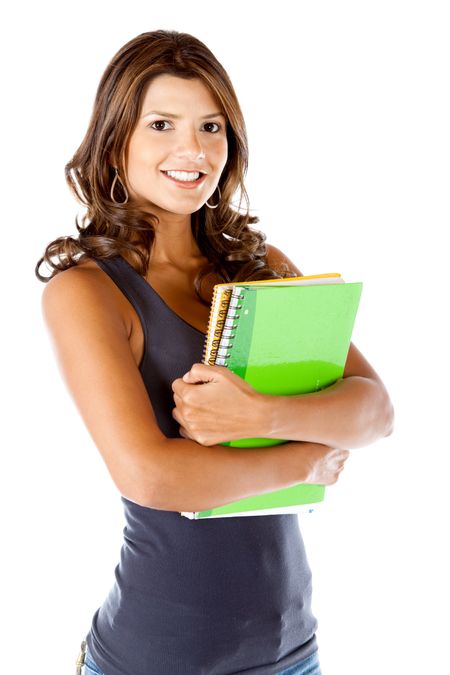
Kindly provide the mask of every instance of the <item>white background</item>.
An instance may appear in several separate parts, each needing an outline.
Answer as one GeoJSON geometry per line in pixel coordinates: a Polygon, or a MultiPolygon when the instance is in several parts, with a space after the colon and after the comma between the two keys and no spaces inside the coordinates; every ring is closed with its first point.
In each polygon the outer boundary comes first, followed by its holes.
{"type": "Polygon", "coordinates": [[[449,590],[446,576],[450,562],[444,548],[448,535],[448,333],[443,321],[448,312],[449,144],[449,25],[446,2],[384,1],[298,2],[148,3],[129,2],[19,3],[3,15],[2,55],[2,141],[3,355],[2,548],[2,604],[7,626],[3,628],[2,672],[71,675],[81,639],[114,580],[124,522],[119,495],[61,379],[41,316],[40,296],[44,286],[34,275],[34,267],[48,243],[60,235],[76,235],[75,215],[82,212],[66,186],[63,169],[85,135],[98,82],[108,62],[123,44],[140,33],[161,28],[191,33],[206,43],[223,64],[232,79],[248,125],[250,164],[247,181],[251,207],[269,241],[286,252],[305,274],[339,271],[345,280],[365,283],[353,340],[384,380],[396,408],[395,434],[352,452],[339,484],[329,489],[322,512],[301,521],[314,580],[314,611],[319,621],[318,637],[324,675],[425,674],[450,672],[447,643],[449,590]]]}

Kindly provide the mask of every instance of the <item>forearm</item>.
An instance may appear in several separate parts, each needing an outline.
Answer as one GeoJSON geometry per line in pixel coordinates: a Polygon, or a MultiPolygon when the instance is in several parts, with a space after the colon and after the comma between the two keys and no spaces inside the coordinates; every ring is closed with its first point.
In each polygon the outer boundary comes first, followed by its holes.
{"type": "Polygon", "coordinates": [[[187,439],[168,439],[156,452],[152,452],[151,466],[147,467],[147,475],[151,475],[152,489],[148,494],[146,506],[158,509],[178,511],[200,511],[216,507],[243,498],[291,486],[306,480],[309,469],[308,449],[315,445],[306,443],[287,443],[276,446],[249,448],[232,448],[220,445],[204,446],[187,439]]]}
{"type": "Polygon", "coordinates": [[[315,393],[287,396],[276,396],[262,395],[259,401],[260,437],[296,440],[326,444],[335,447],[350,449],[367,445],[392,432],[393,420],[393,408],[389,397],[383,385],[375,380],[358,376],[353,376],[339,380],[328,388],[315,393]]]}

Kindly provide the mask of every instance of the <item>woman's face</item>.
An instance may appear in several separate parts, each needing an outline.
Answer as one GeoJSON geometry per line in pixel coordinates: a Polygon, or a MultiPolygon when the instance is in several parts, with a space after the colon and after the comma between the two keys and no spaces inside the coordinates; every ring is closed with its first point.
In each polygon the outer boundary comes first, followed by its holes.
{"type": "MultiPolygon", "coordinates": [[[[171,75],[159,75],[149,84],[145,94],[138,122],[131,136],[126,159],[126,169],[130,195],[148,201],[152,211],[160,218],[169,213],[187,215],[199,210],[214,193],[227,160],[228,146],[226,132],[226,118],[220,106],[200,79],[188,80],[171,75]],[[203,172],[198,180],[191,180],[197,176],[183,174],[169,177],[166,171],[203,172]]],[[[217,203],[218,191],[212,202],[217,203]]]]}

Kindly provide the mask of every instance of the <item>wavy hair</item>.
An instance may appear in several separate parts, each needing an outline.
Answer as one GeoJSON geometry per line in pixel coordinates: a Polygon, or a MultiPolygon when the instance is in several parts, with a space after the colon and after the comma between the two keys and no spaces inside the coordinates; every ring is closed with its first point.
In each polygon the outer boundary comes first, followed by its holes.
{"type": "MultiPolygon", "coordinates": [[[[186,79],[199,79],[220,103],[227,118],[228,157],[219,182],[221,197],[218,207],[213,210],[203,206],[191,215],[191,230],[199,249],[209,262],[198,273],[194,282],[195,291],[202,302],[207,302],[201,295],[201,280],[208,274],[214,273],[224,282],[295,276],[282,262],[278,271],[268,266],[265,233],[250,227],[260,219],[249,214],[249,199],[243,182],[248,166],[248,140],[243,114],[228,74],[209,49],[201,41],[189,34],[165,30],[142,33],[124,45],[111,60],[99,82],[89,126],[83,141],[71,160],[65,166],[66,180],[75,198],[87,208],[80,225],[75,217],[78,237],[62,236],[48,244],[34,271],[40,281],[47,282],[55,275],[86,258],[109,258],[129,254],[131,264],[143,277],[147,274],[152,244],[155,236],[154,222],[159,220],[156,215],[143,210],[137,201],[129,200],[121,205],[111,199],[111,190],[117,166],[121,177],[126,175],[124,163],[130,138],[137,123],[147,85],[159,75],[169,74],[186,79]],[[42,276],[38,270],[44,261],[53,270],[49,277],[42,276]],[[240,194],[239,208],[233,208],[232,199],[238,190],[240,194]],[[246,209],[242,208],[242,199],[246,202],[246,209]]],[[[119,202],[125,198],[126,178],[116,182],[113,195],[119,202]]]]}

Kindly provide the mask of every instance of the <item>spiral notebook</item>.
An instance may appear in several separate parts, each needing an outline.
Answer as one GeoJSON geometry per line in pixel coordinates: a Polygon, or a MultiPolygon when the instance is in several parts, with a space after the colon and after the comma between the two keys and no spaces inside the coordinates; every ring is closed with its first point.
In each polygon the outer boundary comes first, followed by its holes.
{"type": "MultiPolygon", "coordinates": [[[[223,284],[214,286],[208,329],[203,352],[203,363],[227,367],[246,381],[259,392],[274,395],[290,395],[315,392],[328,387],[342,377],[344,370],[362,290],[362,282],[345,283],[339,273],[223,284]]],[[[205,511],[197,512],[181,512],[184,516],[194,519],[246,515],[261,515],[310,511],[324,499],[325,488],[321,485],[300,484],[272,492],[253,496],[205,511]]],[[[254,447],[271,446],[287,442],[287,439],[247,438],[220,443],[232,447],[254,447]]]]}

